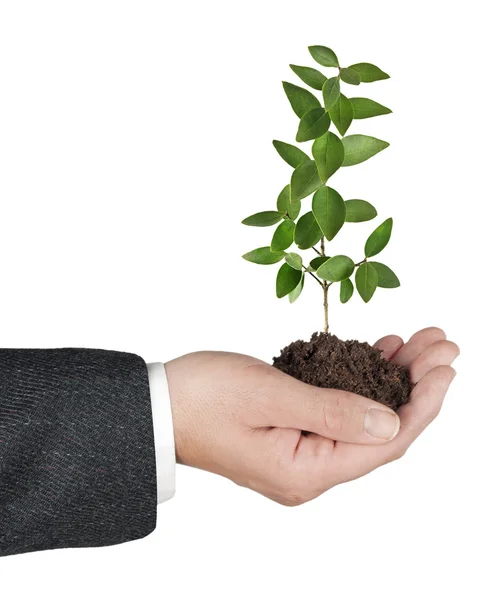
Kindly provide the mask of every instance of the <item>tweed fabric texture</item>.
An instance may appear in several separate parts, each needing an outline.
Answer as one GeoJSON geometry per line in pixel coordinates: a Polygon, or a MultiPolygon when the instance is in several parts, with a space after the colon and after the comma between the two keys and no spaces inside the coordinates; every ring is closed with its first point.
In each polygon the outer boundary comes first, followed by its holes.
{"type": "Polygon", "coordinates": [[[60,349],[0,349],[0,556],[57,548],[92,547],[116,544],[144,537],[153,531],[156,525],[157,495],[154,438],[147,367],[142,358],[133,354],[104,350],[64,348],[60,349]]]}

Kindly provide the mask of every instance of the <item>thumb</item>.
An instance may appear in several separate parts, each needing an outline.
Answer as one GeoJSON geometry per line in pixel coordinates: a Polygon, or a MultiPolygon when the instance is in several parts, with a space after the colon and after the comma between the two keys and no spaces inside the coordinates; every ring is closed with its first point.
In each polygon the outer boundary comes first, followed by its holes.
{"type": "Polygon", "coordinates": [[[383,443],[392,439],[397,435],[400,427],[400,419],[396,413],[382,404],[353,393],[332,389],[322,389],[299,381],[280,372],[273,382],[269,382],[273,387],[271,393],[267,394],[271,404],[269,412],[270,424],[276,427],[301,429],[333,440],[359,444],[374,444],[383,443]]]}

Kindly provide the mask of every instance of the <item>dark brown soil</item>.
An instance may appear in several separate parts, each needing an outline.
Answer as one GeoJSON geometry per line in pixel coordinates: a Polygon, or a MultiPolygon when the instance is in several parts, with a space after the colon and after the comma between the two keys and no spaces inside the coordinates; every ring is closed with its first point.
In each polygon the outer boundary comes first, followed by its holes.
{"type": "Polygon", "coordinates": [[[280,356],[273,359],[274,367],[306,383],[323,388],[330,388],[353,392],[377,401],[395,410],[408,401],[413,385],[410,380],[408,369],[382,358],[381,351],[366,343],[355,340],[343,341],[331,334],[321,333],[314,333],[310,341],[295,341],[281,351],[280,356]]]}

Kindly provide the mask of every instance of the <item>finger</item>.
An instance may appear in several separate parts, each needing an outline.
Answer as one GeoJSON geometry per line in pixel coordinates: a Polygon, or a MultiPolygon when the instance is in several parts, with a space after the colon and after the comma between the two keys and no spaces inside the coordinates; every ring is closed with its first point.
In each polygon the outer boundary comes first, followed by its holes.
{"type": "Polygon", "coordinates": [[[396,438],[384,445],[374,447],[349,444],[335,444],[333,464],[343,478],[343,481],[361,476],[388,462],[400,458],[414,441],[439,413],[446,393],[455,375],[454,369],[446,365],[441,365],[433,368],[420,380],[412,392],[409,403],[402,406],[399,411],[401,422],[401,428],[396,438]]]}
{"type": "Polygon", "coordinates": [[[393,355],[391,359],[396,363],[403,366],[410,366],[413,361],[430,345],[440,340],[446,340],[446,335],[444,331],[435,327],[429,327],[418,332],[413,335],[404,346],[399,349],[397,353],[393,355]]]}
{"type": "Polygon", "coordinates": [[[374,346],[382,351],[382,355],[385,359],[389,360],[404,344],[403,340],[399,336],[393,335],[388,335],[378,340],[374,345],[374,346]]]}
{"type": "Polygon", "coordinates": [[[383,405],[362,396],[339,390],[323,389],[306,384],[276,370],[276,374],[268,379],[261,377],[261,383],[264,394],[268,421],[267,425],[275,427],[293,428],[311,432],[332,440],[361,444],[379,444],[390,440],[397,434],[400,423],[397,414],[383,405]]]}
{"type": "Polygon", "coordinates": [[[445,340],[440,340],[427,347],[411,364],[410,371],[412,381],[416,383],[433,368],[439,365],[451,365],[460,353],[459,347],[453,342],[445,340]]]}

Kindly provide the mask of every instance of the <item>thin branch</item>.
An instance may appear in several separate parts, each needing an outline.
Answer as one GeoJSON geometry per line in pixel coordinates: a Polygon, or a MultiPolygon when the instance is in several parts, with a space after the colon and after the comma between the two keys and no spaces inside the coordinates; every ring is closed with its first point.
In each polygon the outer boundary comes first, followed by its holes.
{"type": "Polygon", "coordinates": [[[323,287],[323,285],[322,281],[311,272],[306,270],[306,269],[307,268],[303,267],[305,273],[308,273],[318,282],[321,287],[323,287]]]}
{"type": "MultiPolygon", "coordinates": [[[[322,284],[324,299],[323,305],[324,307],[324,328],[325,334],[329,332],[328,308],[328,292],[329,284],[324,280],[322,284]]],[[[326,237],[322,236],[321,241],[321,251],[320,253],[322,257],[325,257],[325,238],[326,237]]]]}
{"type": "Polygon", "coordinates": [[[328,309],[328,286],[325,281],[323,286],[324,298],[324,329],[325,333],[329,333],[328,309]]]}

